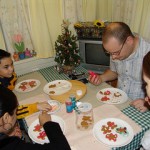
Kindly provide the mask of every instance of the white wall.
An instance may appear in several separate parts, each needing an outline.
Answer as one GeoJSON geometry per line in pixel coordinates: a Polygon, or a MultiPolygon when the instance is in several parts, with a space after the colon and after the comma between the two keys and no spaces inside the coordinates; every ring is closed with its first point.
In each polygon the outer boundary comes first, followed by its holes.
{"type": "Polygon", "coordinates": [[[33,57],[34,58],[30,58],[22,60],[15,62],[14,63],[15,73],[16,71],[17,75],[22,75],[28,73],[44,68],[56,65],[56,61],[55,63],[54,58],[47,58],[41,59],[33,57]]]}

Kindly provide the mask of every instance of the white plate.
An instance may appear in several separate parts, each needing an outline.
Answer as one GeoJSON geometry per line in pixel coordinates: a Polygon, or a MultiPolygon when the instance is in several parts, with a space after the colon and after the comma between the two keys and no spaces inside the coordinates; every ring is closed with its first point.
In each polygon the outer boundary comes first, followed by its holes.
{"type": "Polygon", "coordinates": [[[52,106],[52,110],[49,112],[47,113],[49,114],[53,114],[59,111],[61,107],[61,105],[59,101],[55,100],[48,100],[48,103],[52,106]]]}
{"type": "Polygon", "coordinates": [[[93,134],[95,138],[99,141],[100,141],[105,144],[106,144],[111,147],[119,147],[124,146],[130,143],[132,140],[134,136],[134,133],[132,127],[126,122],[120,119],[114,118],[106,118],[108,119],[104,119],[99,121],[94,125],[93,130],[93,134]],[[126,127],[127,134],[120,134],[116,132],[116,128],[112,129],[109,129],[112,131],[109,133],[117,134],[117,136],[116,141],[110,140],[107,138],[106,137],[107,132],[105,135],[101,129],[103,125],[109,126],[107,124],[109,121],[114,122],[117,126],[118,127],[126,127]]]}
{"type": "Polygon", "coordinates": [[[18,92],[19,92],[23,93],[32,91],[39,87],[40,83],[40,81],[35,79],[27,79],[29,80],[24,80],[20,82],[15,86],[15,90],[18,92]]]}
{"type": "Polygon", "coordinates": [[[107,88],[100,90],[96,95],[97,99],[102,102],[108,104],[120,104],[125,103],[128,99],[128,98],[127,94],[123,91],[117,88],[107,88]]]}
{"type": "Polygon", "coordinates": [[[67,92],[71,89],[72,86],[71,82],[70,82],[66,80],[56,80],[51,82],[50,82],[44,86],[44,89],[43,89],[46,94],[51,95],[59,95],[63,94],[67,92]]]}
{"type": "MultiPolygon", "coordinates": [[[[28,133],[29,137],[35,142],[40,144],[49,143],[49,141],[47,137],[47,135],[44,140],[37,138],[37,136],[38,136],[40,132],[36,131],[33,131],[35,127],[35,126],[39,124],[39,119],[37,119],[29,126],[28,133]]],[[[65,123],[62,118],[55,115],[51,115],[52,119],[52,121],[59,123],[60,126],[63,132],[65,131],[65,123]]],[[[43,129],[42,127],[41,132],[45,130],[43,129]]]]}

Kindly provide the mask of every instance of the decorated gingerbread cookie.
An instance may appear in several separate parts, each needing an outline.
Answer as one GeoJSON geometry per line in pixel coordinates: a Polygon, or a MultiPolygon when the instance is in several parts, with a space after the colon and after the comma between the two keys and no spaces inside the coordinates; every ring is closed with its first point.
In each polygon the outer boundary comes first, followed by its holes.
{"type": "Polygon", "coordinates": [[[33,131],[38,132],[40,132],[42,128],[43,127],[39,125],[41,124],[37,124],[36,127],[35,125],[33,131]]]}
{"type": "Polygon", "coordinates": [[[42,133],[41,131],[37,137],[39,139],[45,140],[46,136],[46,135],[45,131],[42,131],[42,133]]]}
{"type": "Polygon", "coordinates": [[[108,90],[106,90],[105,92],[104,90],[104,95],[110,95],[112,93],[108,90]]]}
{"type": "Polygon", "coordinates": [[[103,125],[101,129],[102,132],[103,130],[103,134],[106,134],[111,132],[111,128],[110,130],[109,126],[103,125]]]}
{"type": "Polygon", "coordinates": [[[123,135],[127,135],[128,134],[127,129],[126,127],[118,127],[120,128],[116,128],[116,132],[123,135]]]}
{"type": "Polygon", "coordinates": [[[117,134],[109,133],[110,134],[106,134],[106,138],[110,140],[111,141],[112,139],[115,143],[116,142],[118,135],[117,134]]]}
{"type": "Polygon", "coordinates": [[[107,122],[108,127],[110,127],[112,129],[116,128],[117,126],[114,122],[108,121],[110,122],[107,122]]]}
{"type": "Polygon", "coordinates": [[[118,92],[115,92],[114,95],[114,97],[118,97],[122,96],[122,94],[118,92]]]}
{"type": "Polygon", "coordinates": [[[101,101],[106,101],[110,100],[110,98],[106,96],[103,96],[101,99],[101,101]]]}

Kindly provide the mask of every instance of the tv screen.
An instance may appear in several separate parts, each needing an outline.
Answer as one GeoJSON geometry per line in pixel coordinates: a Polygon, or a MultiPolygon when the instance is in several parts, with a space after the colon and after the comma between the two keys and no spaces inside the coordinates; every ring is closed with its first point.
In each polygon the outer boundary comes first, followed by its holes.
{"type": "Polygon", "coordinates": [[[103,48],[102,44],[96,44],[86,43],[85,46],[85,60],[87,64],[103,65],[108,66],[109,66],[109,62],[110,60],[109,55],[104,52],[104,48],[103,48]]]}
{"type": "Polygon", "coordinates": [[[91,70],[95,72],[102,73],[106,70],[109,69],[110,61],[110,55],[106,54],[102,44],[102,41],[98,40],[100,41],[92,40],[79,40],[79,49],[80,55],[83,61],[81,64],[82,66],[88,70],[91,70]]]}

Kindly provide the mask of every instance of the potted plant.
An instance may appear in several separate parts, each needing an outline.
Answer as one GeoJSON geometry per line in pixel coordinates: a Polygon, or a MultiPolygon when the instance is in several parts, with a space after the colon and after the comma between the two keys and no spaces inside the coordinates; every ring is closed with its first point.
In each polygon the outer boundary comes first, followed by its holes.
{"type": "Polygon", "coordinates": [[[13,37],[14,42],[14,46],[19,55],[20,60],[21,59],[24,59],[25,57],[24,48],[25,50],[25,48],[22,36],[20,35],[22,34],[15,34],[13,37]]]}

